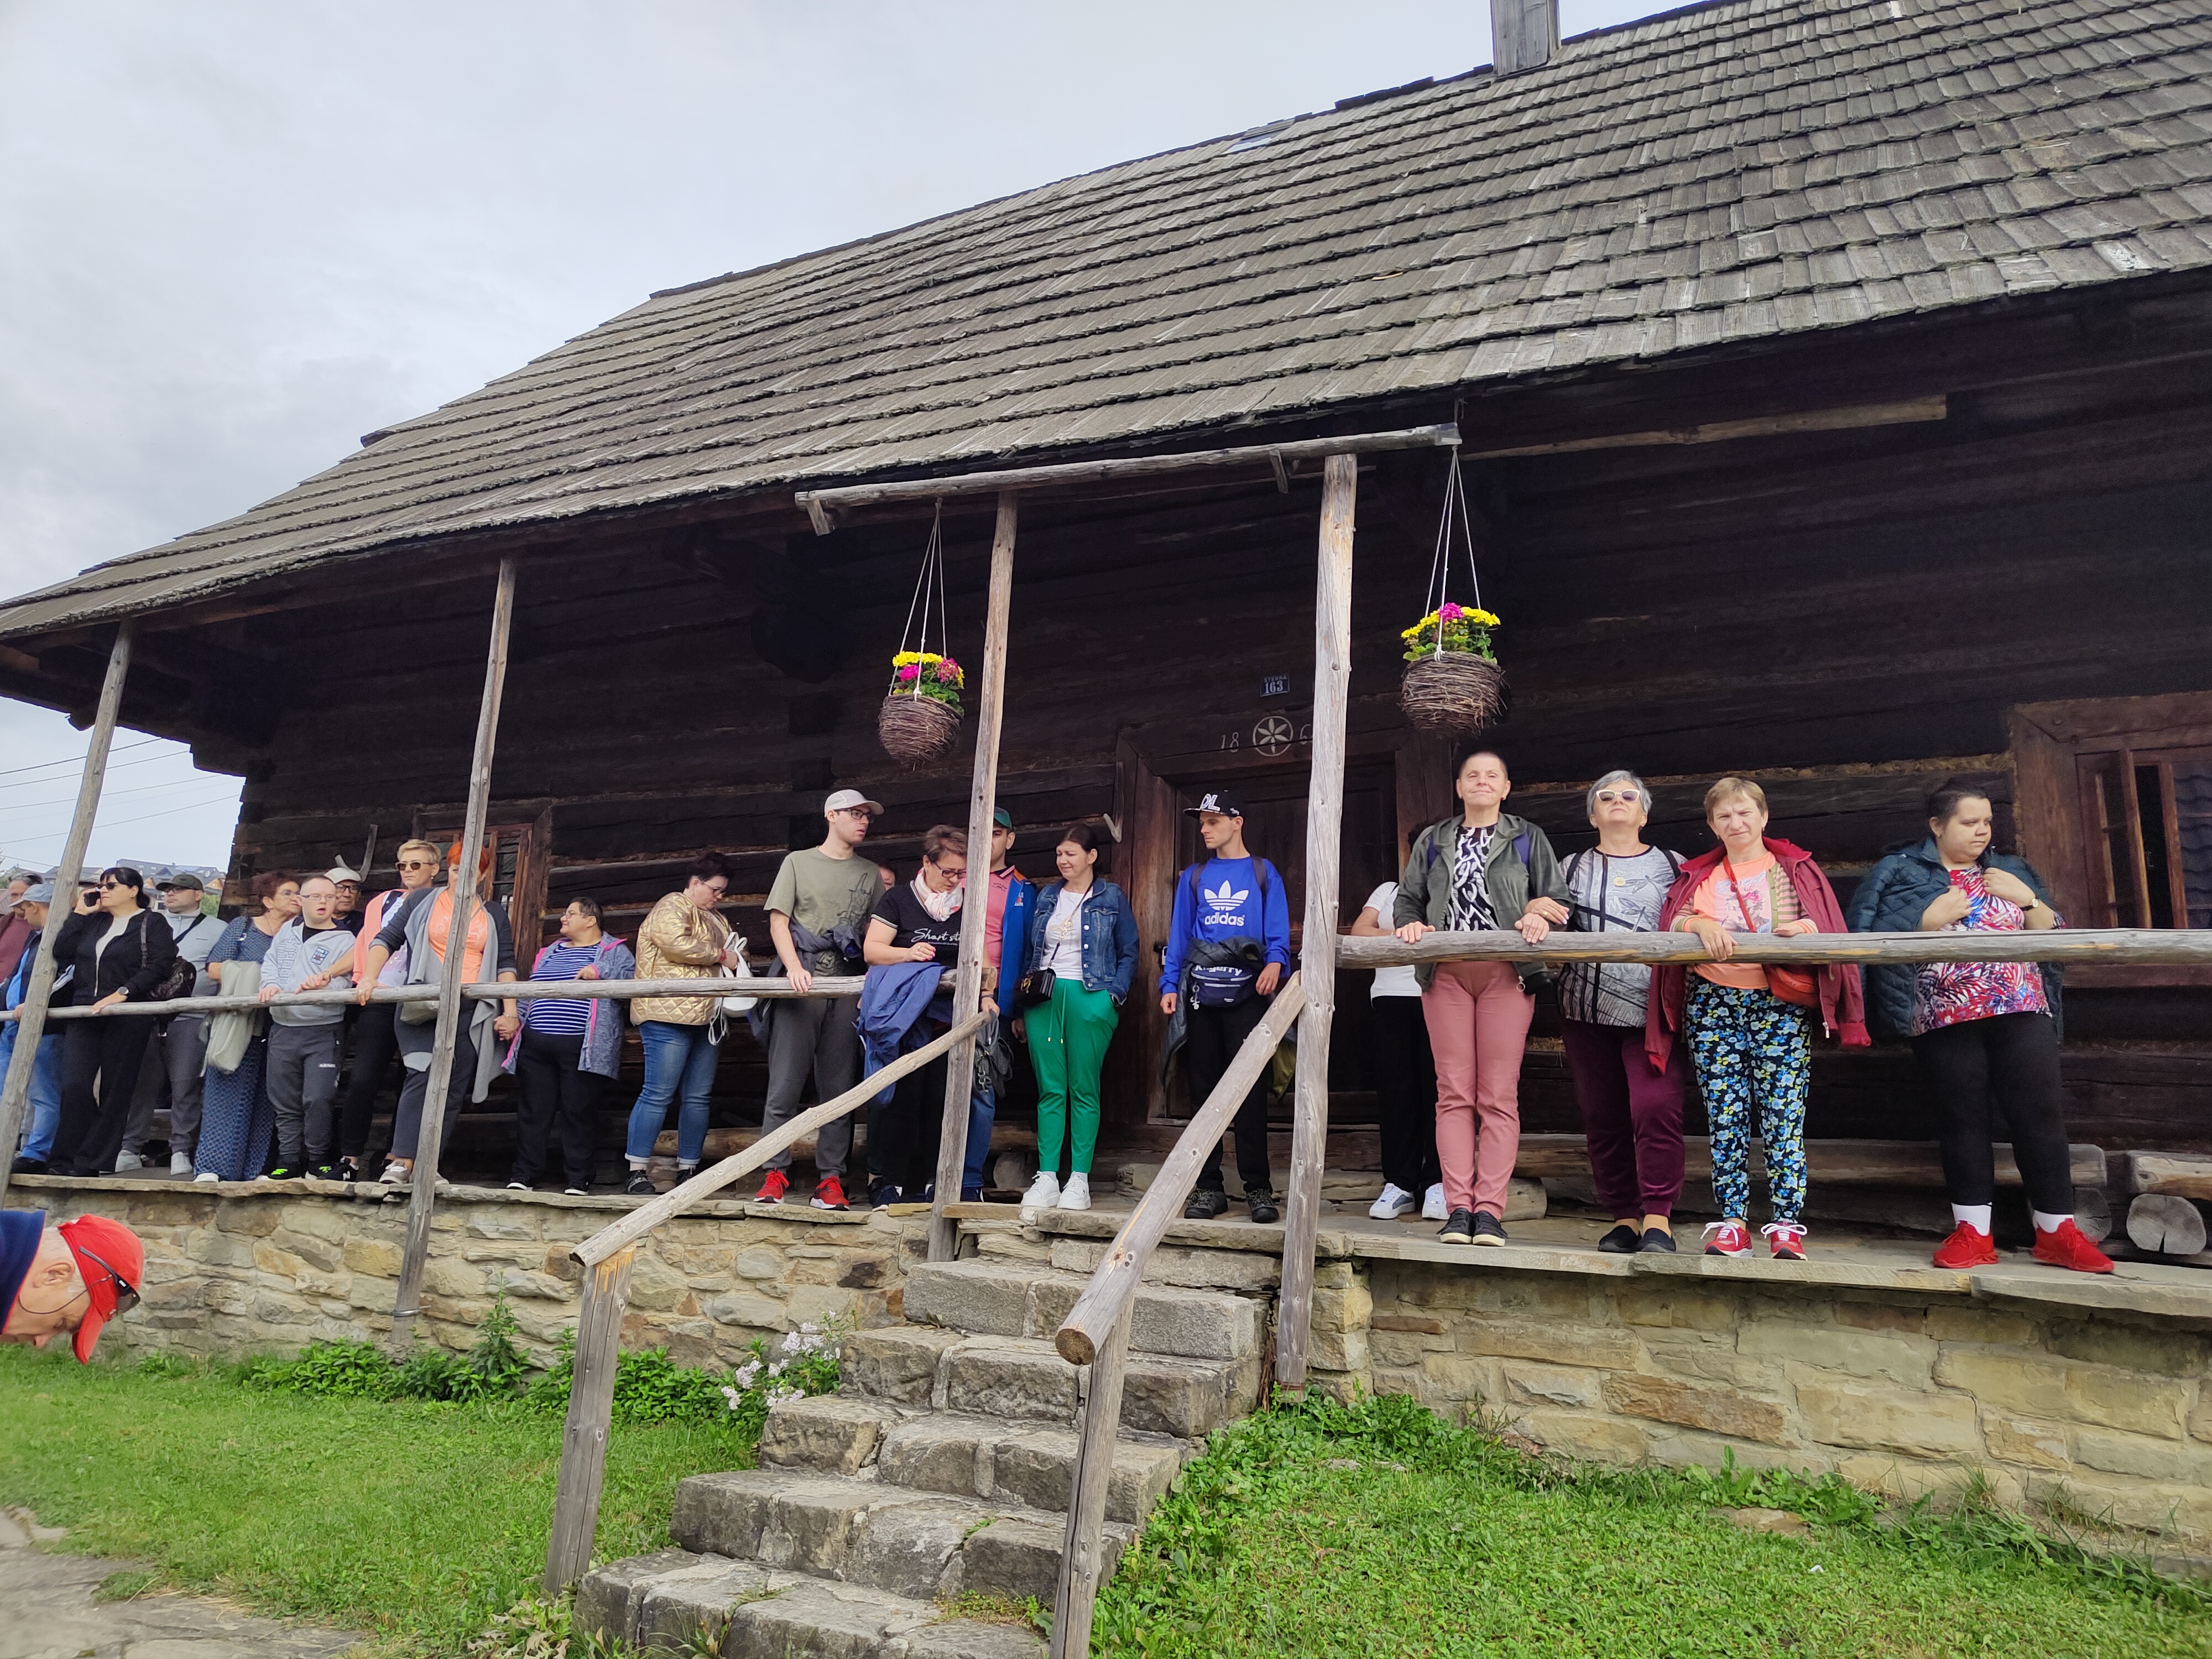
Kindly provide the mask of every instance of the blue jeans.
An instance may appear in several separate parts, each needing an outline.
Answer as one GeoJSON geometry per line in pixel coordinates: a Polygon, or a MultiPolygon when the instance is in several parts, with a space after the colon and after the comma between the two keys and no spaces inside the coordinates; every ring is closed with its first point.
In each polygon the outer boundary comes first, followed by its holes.
{"type": "Polygon", "coordinates": [[[976,1080],[969,1105],[962,1196],[963,1202],[980,1199],[985,1182],[985,1173],[995,1117],[994,1086],[988,1077],[988,1057],[979,1054],[976,1080]]]}
{"type": "Polygon", "coordinates": [[[644,1082],[629,1118],[626,1147],[627,1158],[641,1162],[651,1156],[656,1139],[665,1125],[670,1104],[681,1099],[678,1122],[678,1162],[692,1165],[701,1161],[709,1115],[709,1097],[718,1058],[718,1048],[708,1039],[708,1027],[647,1020],[638,1027],[644,1054],[644,1082]]]}
{"type": "MultiPolygon", "coordinates": [[[[41,1037],[29,1085],[27,1133],[21,1145],[21,1156],[42,1163],[49,1158],[59,1119],[62,1033],[50,1032],[41,1037]]],[[[12,1023],[0,1029],[0,1076],[3,1078],[15,1046],[17,1026],[12,1023]]]]}

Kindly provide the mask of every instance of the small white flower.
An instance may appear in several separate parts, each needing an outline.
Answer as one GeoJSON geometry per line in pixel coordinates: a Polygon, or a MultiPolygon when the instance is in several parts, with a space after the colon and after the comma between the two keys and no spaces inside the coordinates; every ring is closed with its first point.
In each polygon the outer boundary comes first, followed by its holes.
{"type": "Polygon", "coordinates": [[[738,1369],[733,1374],[734,1382],[738,1389],[750,1390],[755,1384],[762,1369],[762,1362],[757,1359],[749,1362],[738,1369]]]}
{"type": "Polygon", "coordinates": [[[801,1338],[798,1332],[786,1333],[781,1344],[781,1351],[787,1354],[800,1352],[801,1338]]]}
{"type": "Polygon", "coordinates": [[[743,1396],[736,1388],[726,1385],[720,1389],[727,1403],[729,1408],[734,1411],[739,1409],[742,1404],[743,1396]]]}
{"type": "Polygon", "coordinates": [[[805,1322],[799,1327],[800,1334],[812,1335],[819,1334],[822,1328],[817,1322],[805,1322]]]}
{"type": "Polygon", "coordinates": [[[786,1368],[786,1362],[779,1360],[769,1364],[767,1369],[767,1375],[770,1379],[780,1376],[786,1368]]]}

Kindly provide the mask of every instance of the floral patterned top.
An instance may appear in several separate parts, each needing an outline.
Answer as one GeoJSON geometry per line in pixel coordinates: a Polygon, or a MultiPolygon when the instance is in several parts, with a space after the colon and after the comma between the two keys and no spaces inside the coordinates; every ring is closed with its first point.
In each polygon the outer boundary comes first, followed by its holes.
{"type": "MultiPolygon", "coordinates": [[[[1922,965],[1916,981],[1911,1034],[1917,1036],[1962,1022],[2012,1013],[2050,1012],[2040,969],[2035,963],[1931,963],[1922,965]]],[[[2022,931],[2025,915],[2018,906],[1989,893],[1979,866],[1948,872],[1952,885],[1965,891],[1971,903],[1967,916],[1943,931],[2022,931]]]]}

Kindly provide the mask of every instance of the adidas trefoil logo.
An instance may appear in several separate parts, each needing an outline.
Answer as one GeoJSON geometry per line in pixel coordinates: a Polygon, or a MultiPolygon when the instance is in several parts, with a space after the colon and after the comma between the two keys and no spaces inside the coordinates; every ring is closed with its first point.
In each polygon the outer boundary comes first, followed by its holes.
{"type": "Polygon", "coordinates": [[[1249,890],[1232,890],[1231,882],[1225,878],[1218,889],[1202,889],[1203,897],[1208,904],[1218,908],[1241,906],[1249,896],[1249,890]]]}

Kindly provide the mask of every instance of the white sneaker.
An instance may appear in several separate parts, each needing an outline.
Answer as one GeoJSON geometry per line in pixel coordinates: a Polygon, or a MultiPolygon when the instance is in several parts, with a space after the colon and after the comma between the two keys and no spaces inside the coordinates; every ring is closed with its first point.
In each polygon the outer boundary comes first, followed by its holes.
{"type": "Polygon", "coordinates": [[[1061,1190],[1056,1175],[1040,1170],[1019,1202],[1022,1218],[1029,1221],[1042,1211],[1057,1207],[1061,1190]]]}
{"type": "Polygon", "coordinates": [[[1369,1213],[1371,1218],[1385,1220],[1395,1219],[1410,1212],[1416,1207],[1416,1200],[1412,1194],[1387,1182],[1380,1195],[1370,1207],[1369,1213]]]}
{"type": "Polygon", "coordinates": [[[1072,1174],[1060,1197],[1057,1207],[1067,1211],[1088,1211],[1091,1205],[1087,1174],[1078,1172],[1072,1174]]]}
{"type": "Polygon", "coordinates": [[[1423,1219],[1440,1221],[1449,1218],[1443,1186],[1440,1182],[1431,1185],[1426,1190],[1422,1205],[1423,1219]]]}
{"type": "Polygon", "coordinates": [[[408,1185],[411,1179],[411,1168],[395,1160],[388,1162],[380,1176],[380,1182],[398,1188],[408,1185]]]}
{"type": "Polygon", "coordinates": [[[191,1155],[181,1152],[173,1152],[170,1163],[170,1170],[173,1175],[191,1176],[194,1174],[195,1167],[191,1155]]]}
{"type": "Polygon", "coordinates": [[[212,1171],[197,1173],[194,1176],[194,1184],[210,1184],[219,1182],[222,1178],[218,1173],[212,1171]]]}
{"type": "Polygon", "coordinates": [[[145,1166],[141,1154],[124,1149],[118,1153],[114,1172],[118,1174],[140,1170],[145,1166]]]}

